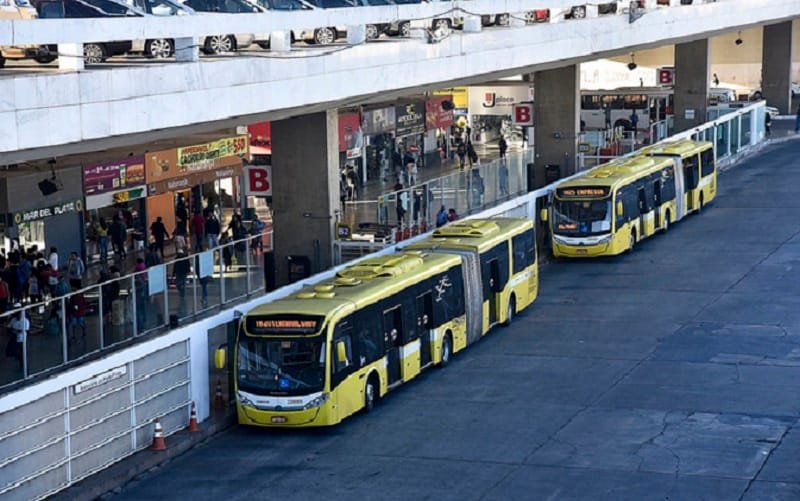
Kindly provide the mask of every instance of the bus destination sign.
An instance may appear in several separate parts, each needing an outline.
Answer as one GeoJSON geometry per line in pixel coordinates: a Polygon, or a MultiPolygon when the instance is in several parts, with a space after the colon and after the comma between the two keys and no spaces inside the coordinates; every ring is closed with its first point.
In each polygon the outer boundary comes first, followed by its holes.
{"type": "Polygon", "coordinates": [[[562,199],[575,198],[604,198],[608,196],[610,191],[608,187],[571,187],[567,188],[561,188],[557,189],[557,196],[562,199]]]}
{"type": "Polygon", "coordinates": [[[282,333],[291,334],[303,334],[314,333],[318,331],[321,323],[321,319],[314,317],[248,317],[246,321],[246,328],[248,333],[253,334],[278,334],[282,333]]]}

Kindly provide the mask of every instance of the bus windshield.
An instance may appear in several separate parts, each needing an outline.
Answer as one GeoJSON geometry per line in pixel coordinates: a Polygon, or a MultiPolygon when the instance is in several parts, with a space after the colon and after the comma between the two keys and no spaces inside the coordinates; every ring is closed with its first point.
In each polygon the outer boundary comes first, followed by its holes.
{"type": "Polygon", "coordinates": [[[302,395],[322,391],[325,380],[326,345],[321,336],[301,339],[282,339],[254,338],[242,334],[238,347],[237,376],[238,387],[243,391],[264,395],[302,395]]]}
{"type": "Polygon", "coordinates": [[[555,199],[554,212],[553,231],[557,234],[578,237],[609,233],[611,229],[611,199],[595,200],[577,200],[563,201],[555,199]]]}

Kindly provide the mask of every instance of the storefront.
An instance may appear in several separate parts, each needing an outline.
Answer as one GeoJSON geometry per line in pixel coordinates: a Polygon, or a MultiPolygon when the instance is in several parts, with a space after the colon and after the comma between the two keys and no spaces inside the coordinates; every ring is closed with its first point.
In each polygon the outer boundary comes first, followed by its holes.
{"type": "Polygon", "coordinates": [[[425,145],[425,159],[427,165],[436,166],[441,165],[442,161],[449,157],[451,146],[451,130],[454,123],[454,119],[455,115],[451,95],[437,95],[428,99],[425,104],[425,118],[426,122],[425,145]]]}
{"type": "Polygon", "coordinates": [[[70,252],[75,251],[83,254],[84,236],[82,223],[84,203],[82,179],[82,171],[79,166],[60,170],[53,174],[42,172],[9,172],[0,182],[4,196],[0,197],[0,209],[5,213],[4,248],[8,251],[11,247],[9,236],[17,234],[21,245],[26,249],[36,248],[41,251],[53,247],[57,247],[61,263],[66,263],[70,252]]]}
{"type": "Polygon", "coordinates": [[[509,141],[522,141],[522,127],[514,126],[511,119],[514,104],[533,101],[533,87],[527,83],[516,83],[506,85],[495,85],[490,87],[476,86],[469,87],[469,120],[471,132],[470,138],[474,144],[484,144],[498,141],[502,134],[509,141]]]}
{"type": "Polygon", "coordinates": [[[242,135],[222,139],[207,143],[151,153],[147,154],[145,158],[147,189],[147,214],[150,223],[160,216],[171,233],[175,229],[176,223],[176,209],[183,207],[188,215],[197,212],[215,211],[225,225],[233,212],[242,208],[244,199],[241,188],[241,178],[243,171],[243,160],[248,154],[249,147],[248,136],[242,135]]]}
{"type": "MultiPolygon", "coordinates": [[[[137,230],[142,231],[146,229],[146,196],[144,156],[135,156],[116,161],[91,164],[83,167],[83,188],[86,199],[84,225],[87,226],[102,218],[110,225],[115,216],[121,218],[130,232],[137,230]]],[[[89,250],[88,254],[93,254],[96,250],[93,245],[89,250]]]]}
{"type": "Polygon", "coordinates": [[[425,103],[422,101],[415,101],[398,104],[395,109],[395,141],[397,150],[402,156],[409,152],[413,156],[419,168],[425,166],[424,152],[425,144],[424,138],[425,128],[425,103]]]}
{"type": "Polygon", "coordinates": [[[362,121],[361,126],[365,147],[366,167],[367,179],[379,178],[391,181],[394,176],[390,176],[392,154],[394,145],[395,113],[395,106],[366,110],[361,112],[362,121]]]}
{"type": "Polygon", "coordinates": [[[357,173],[359,180],[363,183],[366,179],[368,174],[364,160],[363,135],[361,124],[361,115],[358,111],[339,114],[338,119],[339,168],[343,172],[349,167],[357,173]]]}

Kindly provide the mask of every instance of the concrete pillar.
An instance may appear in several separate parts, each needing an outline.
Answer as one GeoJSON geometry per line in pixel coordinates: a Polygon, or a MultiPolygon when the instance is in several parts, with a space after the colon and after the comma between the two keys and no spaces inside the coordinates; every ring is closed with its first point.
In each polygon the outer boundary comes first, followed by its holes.
{"type": "Polygon", "coordinates": [[[274,232],[277,284],[282,285],[288,283],[288,255],[306,255],[310,260],[312,274],[332,266],[332,251],[335,217],[339,210],[339,186],[338,115],[337,109],[272,122],[272,145],[274,232]]]}
{"type": "Polygon", "coordinates": [[[366,40],[366,25],[347,25],[347,45],[355,45],[364,43],[366,40]]]}
{"type": "Polygon", "coordinates": [[[782,115],[792,114],[791,105],[791,72],[793,56],[792,45],[792,21],[786,21],[778,24],[763,26],[763,46],[761,87],[762,95],[769,105],[777,107],[782,115]]]}
{"type": "Polygon", "coordinates": [[[545,185],[545,165],[559,165],[561,178],[576,172],[577,135],[580,131],[580,69],[577,64],[556,69],[534,73],[534,111],[535,184],[537,188],[545,185]]]}
{"type": "Polygon", "coordinates": [[[193,37],[183,37],[174,39],[176,61],[181,62],[195,62],[199,61],[199,51],[198,40],[193,37]]]}
{"type": "Polygon", "coordinates": [[[465,33],[477,33],[481,32],[482,28],[481,16],[465,16],[463,22],[463,27],[462,31],[465,33]]]}
{"type": "Polygon", "coordinates": [[[80,71],[84,69],[83,50],[83,44],[67,43],[63,43],[57,45],[58,51],[58,58],[59,70],[80,71]]]}
{"type": "Polygon", "coordinates": [[[274,52],[291,52],[291,30],[283,30],[281,31],[276,31],[270,32],[270,50],[274,52]]]}
{"type": "Polygon", "coordinates": [[[710,76],[710,41],[706,39],[675,45],[675,75],[674,98],[674,129],[676,133],[698,126],[706,122],[710,76]]]}

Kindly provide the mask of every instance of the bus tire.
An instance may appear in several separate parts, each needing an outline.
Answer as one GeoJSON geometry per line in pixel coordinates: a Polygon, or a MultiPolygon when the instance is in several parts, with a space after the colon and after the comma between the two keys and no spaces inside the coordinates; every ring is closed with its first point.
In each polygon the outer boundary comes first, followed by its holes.
{"type": "Polygon", "coordinates": [[[702,192],[701,191],[699,198],[699,204],[697,212],[698,214],[701,213],[704,207],[704,197],[702,192]]]}
{"type": "Polygon", "coordinates": [[[379,398],[379,383],[378,378],[373,372],[368,378],[364,392],[364,409],[366,413],[370,413],[374,408],[379,398]]]}
{"type": "Polygon", "coordinates": [[[449,365],[452,355],[452,336],[449,330],[445,335],[442,342],[441,349],[440,366],[445,367],[449,365]]]}
{"type": "Polygon", "coordinates": [[[665,217],[662,229],[662,233],[666,233],[668,231],[670,223],[670,213],[671,212],[667,211],[665,217]]]}
{"type": "Polygon", "coordinates": [[[632,228],[630,234],[630,239],[628,252],[633,252],[636,242],[636,232],[635,228],[632,228]]]}
{"type": "Polygon", "coordinates": [[[507,327],[510,326],[513,322],[516,311],[516,305],[515,296],[516,295],[512,294],[509,300],[507,315],[507,318],[503,325],[507,327]]]}

